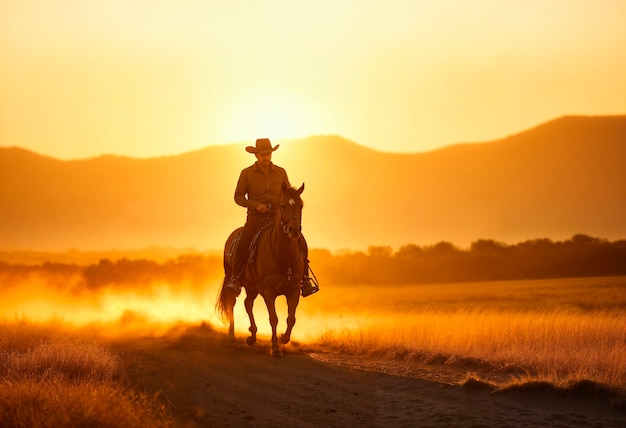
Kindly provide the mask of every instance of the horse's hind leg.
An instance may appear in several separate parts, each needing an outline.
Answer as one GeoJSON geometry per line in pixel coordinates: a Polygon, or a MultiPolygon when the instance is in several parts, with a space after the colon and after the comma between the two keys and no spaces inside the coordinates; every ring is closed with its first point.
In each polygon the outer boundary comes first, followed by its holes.
{"type": "Polygon", "coordinates": [[[254,301],[257,295],[255,294],[247,294],[244,304],[247,313],[249,317],[250,323],[249,330],[251,334],[246,340],[247,345],[254,345],[256,342],[257,325],[256,325],[253,313],[253,307],[254,301]]]}

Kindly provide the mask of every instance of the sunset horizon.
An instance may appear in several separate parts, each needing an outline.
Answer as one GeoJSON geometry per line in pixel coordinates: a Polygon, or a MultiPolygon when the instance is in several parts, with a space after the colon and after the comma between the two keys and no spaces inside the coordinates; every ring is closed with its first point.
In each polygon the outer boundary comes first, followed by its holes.
{"type": "Polygon", "coordinates": [[[398,153],[418,153],[461,142],[490,141],[565,115],[610,115],[626,113],[626,40],[623,29],[626,4],[616,0],[587,1],[515,2],[446,0],[438,3],[366,1],[289,2],[270,0],[251,5],[241,0],[223,3],[194,0],[185,3],[163,2],[153,6],[140,1],[96,1],[85,3],[63,0],[51,4],[38,0],[7,0],[0,7],[0,145],[20,147],[60,159],[77,159],[109,154],[144,158],[182,153],[217,144],[252,141],[257,138],[289,139],[320,135],[338,135],[376,150],[398,153]]]}
{"type": "MultiPolygon", "coordinates": [[[[415,155],[427,153],[462,145],[485,144],[505,139],[512,136],[529,131],[535,128],[561,119],[572,118],[617,118],[626,116],[626,113],[606,114],[591,114],[587,115],[565,114],[551,118],[539,123],[533,124],[527,128],[523,129],[519,129],[488,140],[480,141],[472,141],[465,139],[418,151],[397,151],[369,146],[358,141],[352,140],[342,135],[323,133],[313,133],[309,135],[294,137],[275,138],[262,134],[262,138],[268,138],[275,143],[279,144],[300,143],[300,142],[321,137],[336,137],[377,152],[386,154],[409,155],[415,155]]],[[[178,152],[139,156],[112,152],[104,152],[82,157],[66,158],[38,151],[27,147],[12,145],[0,145],[0,148],[11,148],[22,149],[43,156],[63,161],[79,161],[102,157],[123,157],[135,159],[148,159],[174,157],[208,149],[212,147],[236,147],[243,148],[248,145],[253,144],[256,137],[249,140],[218,142],[211,144],[178,152]]]]}
{"type": "MultiPolygon", "coordinates": [[[[298,140],[273,141],[280,146],[273,159],[276,164],[287,169],[291,185],[306,184],[303,230],[311,246],[333,250],[366,248],[373,246],[431,245],[444,240],[465,248],[478,239],[493,239],[511,244],[530,239],[548,238],[559,241],[580,233],[611,240],[626,238],[623,220],[626,210],[623,185],[626,176],[620,162],[626,155],[623,137],[626,126],[626,116],[565,116],[493,141],[453,145],[426,152],[405,154],[379,151],[338,136],[319,136],[298,140]],[[357,201],[368,200],[375,193],[377,210],[356,210],[357,201]],[[400,207],[390,223],[388,207],[400,207]],[[377,171],[363,176],[362,171],[377,171]]],[[[245,211],[234,203],[233,194],[239,172],[254,162],[254,156],[244,150],[249,143],[214,146],[166,157],[136,158],[113,155],[67,161],[0,147],[4,179],[0,188],[0,205],[5,206],[0,225],[0,249],[137,249],[155,245],[216,250],[222,246],[226,235],[245,220],[245,211]]]]}

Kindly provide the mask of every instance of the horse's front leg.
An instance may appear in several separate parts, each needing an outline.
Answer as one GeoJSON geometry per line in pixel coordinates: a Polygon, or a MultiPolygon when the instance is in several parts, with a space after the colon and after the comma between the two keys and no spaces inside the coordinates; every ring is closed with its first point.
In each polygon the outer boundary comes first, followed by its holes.
{"type": "Polygon", "coordinates": [[[251,293],[247,294],[244,303],[245,308],[250,320],[250,325],[249,330],[251,334],[246,340],[247,345],[254,345],[256,342],[257,325],[256,325],[253,312],[253,307],[254,301],[258,295],[255,293],[251,293]]]}
{"type": "Polygon", "coordinates": [[[294,288],[296,291],[291,293],[286,297],[288,309],[287,326],[285,332],[281,337],[281,342],[286,345],[290,340],[291,333],[294,326],[296,322],[296,309],[298,305],[300,296],[300,292],[299,287],[294,288]]]}
{"type": "Polygon", "coordinates": [[[278,317],[276,312],[275,303],[275,296],[269,298],[265,296],[264,297],[268,311],[270,324],[272,329],[272,355],[278,357],[283,355],[278,343],[277,331],[278,317]]]}

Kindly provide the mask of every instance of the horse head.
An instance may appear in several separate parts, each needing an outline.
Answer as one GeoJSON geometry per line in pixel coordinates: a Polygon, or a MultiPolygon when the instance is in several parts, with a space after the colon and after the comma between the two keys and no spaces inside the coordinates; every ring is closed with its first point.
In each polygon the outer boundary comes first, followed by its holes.
{"type": "Polygon", "coordinates": [[[299,239],[301,234],[301,225],[303,202],[300,196],[304,190],[304,182],[299,189],[287,186],[283,183],[279,206],[279,213],[283,232],[287,234],[290,239],[299,239]]]}

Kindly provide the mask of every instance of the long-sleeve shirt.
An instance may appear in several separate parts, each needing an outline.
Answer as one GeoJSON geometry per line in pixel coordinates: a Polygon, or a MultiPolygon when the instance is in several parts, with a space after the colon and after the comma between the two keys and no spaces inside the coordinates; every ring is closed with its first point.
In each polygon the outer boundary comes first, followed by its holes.
{"type": "Polygon", "coordinates": [[[259,204],[269,204],[273,208],[277,207],[283,182],[290,187],[290,184],[285,169],[270,163],[269,174],[264,173],[256,162],[249,167],[242,170],[236,186],[234,197],[235,202],[240,206],[248,208],[248,211],[255,210],[259,204]]]}

